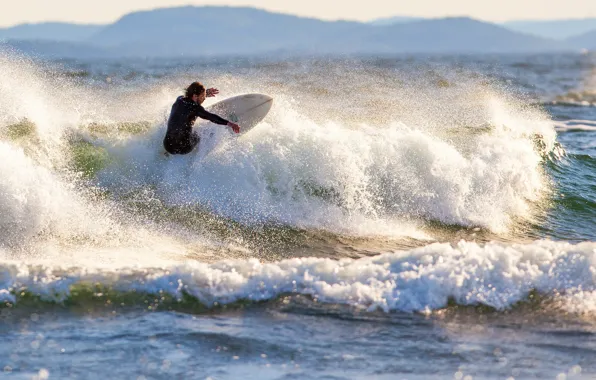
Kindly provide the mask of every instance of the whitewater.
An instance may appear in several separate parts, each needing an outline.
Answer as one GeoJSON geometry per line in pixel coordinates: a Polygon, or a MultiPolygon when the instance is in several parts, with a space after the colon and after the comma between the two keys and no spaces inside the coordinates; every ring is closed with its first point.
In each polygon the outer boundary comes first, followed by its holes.
{"type": "MultiPolygon", "coordinates": [[[[96,378],[111,373],[119,377],[270,378],[592,378],[596,369],[588,358],[595,342],[593,317],[596,312],[596,192],[593,186],[593,105],[573,102],[582,93],[589,97],[590,73],[567,68],[564,77],[575,76],[577,90],[569,93],[557,69],[537,81],[530,66],[515,65],[526,57],[478,57],[465,66],[456,58],[410,59],[298,59],[288,62],[241,60],[194,65],[186,61],[142,62],[42,62],[4,50],[0,55],[0,291],[2,334],[9,343],[2,346],[4,373],[18,377],[96,378]],[[196,79],[218,88],[222,97],[258,91],[274,97],[273,111],[251,133],[233,139],[223,127],[201,123],[200,132],[222,142],[203,160],[196,153],[166,158],[160,152],[169,108],[185,86],[196,79]],[[106,356],[111,344],[116,345],[117,356],[106,356]]],[[[564,56],[563,60],[593,64],[591,56],[564,56]]]]}

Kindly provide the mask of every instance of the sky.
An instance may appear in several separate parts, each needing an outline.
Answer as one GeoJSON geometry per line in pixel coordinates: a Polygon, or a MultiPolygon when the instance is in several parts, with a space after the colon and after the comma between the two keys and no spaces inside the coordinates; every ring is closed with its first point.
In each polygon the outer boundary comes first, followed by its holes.
{"type": "Polygon", "coordinates": [[[62,21],[78,23],[112,23],[125,14],[133,11],[185,5],[215,5],[250,6],[273,11],[330,20],[344,19],[349,20],[368,21],[374,19],[401,15],[406,16],[436,17],[451,16],[469,16],[483,20],[498,22],[517,19],[555,19],[596,17],[596,0],[406,0],[228,0],[188,0],[184,1],[174,0],[112,0],[92,1],[70,0],[0,0],[3,9],[0,13],[0,28],[27,22],[62,21]]]}

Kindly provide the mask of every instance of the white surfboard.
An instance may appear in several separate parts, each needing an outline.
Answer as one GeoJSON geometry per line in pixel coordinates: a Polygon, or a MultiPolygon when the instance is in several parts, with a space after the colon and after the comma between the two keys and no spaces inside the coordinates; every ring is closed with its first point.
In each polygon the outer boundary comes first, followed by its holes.
{"type": "Polygon", "coordinates": [[[205,120],[197,120],[197,125],[195,128],[198,132],[201,139],[198,148],[197,154],[199,159],[203,158],[220,144],[226,138],[232,137],[231,135],[238,136],[246,133],[252,129],[262,121],[268,113],[272,107],[273,99],[269,96],[262,94],[253,93],[232,97],[216,103],[205,108],[210,112],[215,114],[227,120],[237,123],[240,127],[240,134],[233,134],[231,128],[211,123],[205,120]]]}
{"type": "Polygon", "coordinates": [[[218,115],[229,121],[239,124],[241,128],[240,134],[244,134],[256,126],[268,113],[272,106],[273,98],[267,95],[254,93],[250,94],[241,95],[229,98],[216,103],[206,108],[210,112],[218,115]]]}

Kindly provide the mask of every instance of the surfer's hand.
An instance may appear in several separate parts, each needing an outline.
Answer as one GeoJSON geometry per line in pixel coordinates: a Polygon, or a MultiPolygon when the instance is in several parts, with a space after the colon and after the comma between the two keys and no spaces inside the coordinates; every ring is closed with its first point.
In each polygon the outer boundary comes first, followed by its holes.
{"type": "Polygon", "coordinates": [[[219,92],[220,91],[214,88],[210,88],[206,90],[206,97],[212,97],[216,96],[219,92]]]}
{"type": "Polygon", "coordinates": [[[228,126],[232,128],[232,129],[236,134],[240,133],[240,126],[237,124],[232,122],[228,122],[228,126]]]}

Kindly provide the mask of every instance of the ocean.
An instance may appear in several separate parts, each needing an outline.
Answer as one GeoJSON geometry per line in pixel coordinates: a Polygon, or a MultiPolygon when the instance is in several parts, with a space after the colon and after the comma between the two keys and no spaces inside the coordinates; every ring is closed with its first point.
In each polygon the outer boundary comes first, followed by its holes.
{"type": "Polygon", "coordinates": [[[506,55],[426,55],[268,58],[245,57],[99,60],[39,60],[2,50],[0,62],[0,377],[11,379],[501,379],[596,379],[596,54],[506,55]],[[221,94],[205,103],[244,93],[263,93],[274,97],[272,110],[262,123],[245,135],[232,139],[225,127],[199,123],[197,128],[215,133],[222,142],[203,160],[194,154],[165,158],[160,152],[170,106],[186,86],[197,79],[221,94]]]}

